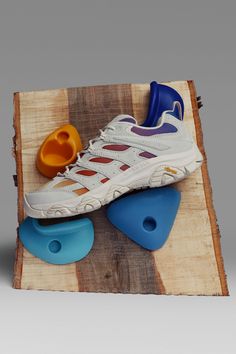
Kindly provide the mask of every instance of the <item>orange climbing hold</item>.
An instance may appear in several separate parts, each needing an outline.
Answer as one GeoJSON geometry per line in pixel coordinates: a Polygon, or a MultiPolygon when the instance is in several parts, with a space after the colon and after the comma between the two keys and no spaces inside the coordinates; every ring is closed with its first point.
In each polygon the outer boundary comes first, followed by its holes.
{"type": "Polygon", "coordinates": [[[78,152],[82,150],[82,145],[79,133],[74,126],[68,124],[56,130],[45,139],[40,148],[38,152],[36,161],[36,165],[38,169],[41,174],[47,177],[52,178],[56,176],[58,172],[64,172],[66,166],[74,162],[75,162],[78,152]]]}

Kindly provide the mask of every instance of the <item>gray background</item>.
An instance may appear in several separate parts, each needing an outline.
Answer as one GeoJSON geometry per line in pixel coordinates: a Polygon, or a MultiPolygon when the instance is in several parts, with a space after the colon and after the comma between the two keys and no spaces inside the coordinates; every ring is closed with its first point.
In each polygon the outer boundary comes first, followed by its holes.
{"type": "Polygon", "coordinates": [[[235,302],[236,297],[235,274],[236,269],[235,252],[235,230],[233,218],[235,201],[235,68],[236,2],[224,0],[142,1],[65,1],[8,1],[0,4],[0,87],[1,91],[0,134],[1,175],[0,182],[0,341],[0,352],[5,354],[52,353],[62,354],[87,353],[135,353],[161,354],[177,353],[232,354],[236,352],[234,329],[236,323],[235,302]],[[231,294],[230,298],[192,297],[171,297],[58,293],[18,291],[11,289],[12,268],[16,233],[16,190],[13,186],[14,161],[11,157],[12,117],[13,113],[12,98],[13,91],[34,90],[106,83],[133,82],[148,82],[154,79],[160,81],[194,79],[204,104],[201,115],[217,214],[222,236],[223,253],[231,294]]]}

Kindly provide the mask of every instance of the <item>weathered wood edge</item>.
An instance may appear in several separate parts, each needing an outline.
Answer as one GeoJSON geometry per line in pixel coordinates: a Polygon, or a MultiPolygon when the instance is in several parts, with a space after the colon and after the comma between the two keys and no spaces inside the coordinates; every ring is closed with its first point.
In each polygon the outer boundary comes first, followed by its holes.
{"type": "Polygon", "coordinates": [[[227,279],[224,267],[220,239],[221,235],[220,234],[219,227],[217,223],[217,219],[216,214],[213,203],[213,195],[207,164],[207,158],[204,146],[203,135],[201,123],[198,106],[196,98],[197,96],[194,81],[190,80],[189,79],[188,84],[190,92],[194,121],[196,132],[197,143],[200,150],[203,156],[204,160],[201,168],[202,172],[204,190],[207,207],[208,212],[210,221],[212,234],[213,244],[220,280],[222,291],[222,296],[228,296],[229,294],[227,283],[227,279]]]}
{"type": "MultiPolygon", "coordinates": [[[[15,131],[15,135],[13,139],[13,151],[15,158],[16,163],[17,183],[17,190],[18,202],[17,200],[18,207],[17,212],[18,210],[18,220],[19,224],[24,218],[23,197],[23,179],[22,162],[21,141],[20,118],[20,93],[14,93],[14,109],[13,126],[15,131]]],[[[13,288],[20,289],[21,287],[22,270],[23,264],[23,246],[19,239],[18,230],[17,228],[17,235],[15,257],[14,269],[13,284],[13,288]]]]}

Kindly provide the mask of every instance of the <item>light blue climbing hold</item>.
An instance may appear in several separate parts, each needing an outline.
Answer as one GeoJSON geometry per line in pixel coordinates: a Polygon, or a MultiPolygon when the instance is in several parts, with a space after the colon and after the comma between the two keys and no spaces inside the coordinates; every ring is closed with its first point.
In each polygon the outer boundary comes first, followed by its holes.
{"type": "Polygon", "coordinates": [[[164,187],[162,188],[155,188],[129,195],[115,201],[107,208],[107,216],[110,222],[118,229],[129,238],[144,248],[150,250],[156,250],[160,248],[165,244],[175,220],[177,212],[179,207],[181,196],[180,192],[173,188],[169,187],[164,187]]]}
{"type": "Polygon", "coordinates": [[[94,240],[94,230],[92,222],[87,218],[76,220],[68,221],[61,223],[45,226],[40,225],[38,220],[30,217],[27,217],[19,227],[19,236],[21,241],[26,249],[35,256],[46,262],[54,264],[66,264],[78,261],[85,257],[92,248],[94,240]]]}

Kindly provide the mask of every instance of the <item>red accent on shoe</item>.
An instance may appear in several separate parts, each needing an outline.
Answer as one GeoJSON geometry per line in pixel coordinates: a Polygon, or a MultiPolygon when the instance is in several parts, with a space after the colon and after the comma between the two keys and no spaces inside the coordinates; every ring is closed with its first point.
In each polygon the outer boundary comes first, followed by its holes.
{"type": "Polygon", "coordinates": [[[102,157],[97,157],[96,158],[92,158],[88,161],[94,162],[101,163],[109,163],[113,161],[113,159],[102,157]]]}
{"type": "Polygon", "coordinates": [[[126,145],[110,144],[112,145],[107,145],[103,146],[103,149],[115,151],[123,151],[127,150],[130,146],[126,145]]]}
{"type": "Polygon", "coordinates": [[[123,171],[127,170],[127,169],[131,167],[125,164],[123,165],[119,168],[123,171]]]}
{"type": "Polygon", "coordinates": [[[75,173],[85,176],[92,176],[96,174],[98,172],[91,170],[81,170],[75,173]]]}
{"type": "Polygon", "coordinates": [[[105,183],[110,180],[109,179],[109,178],[105,178],[101,180],[101,183],[105,183]]]}

